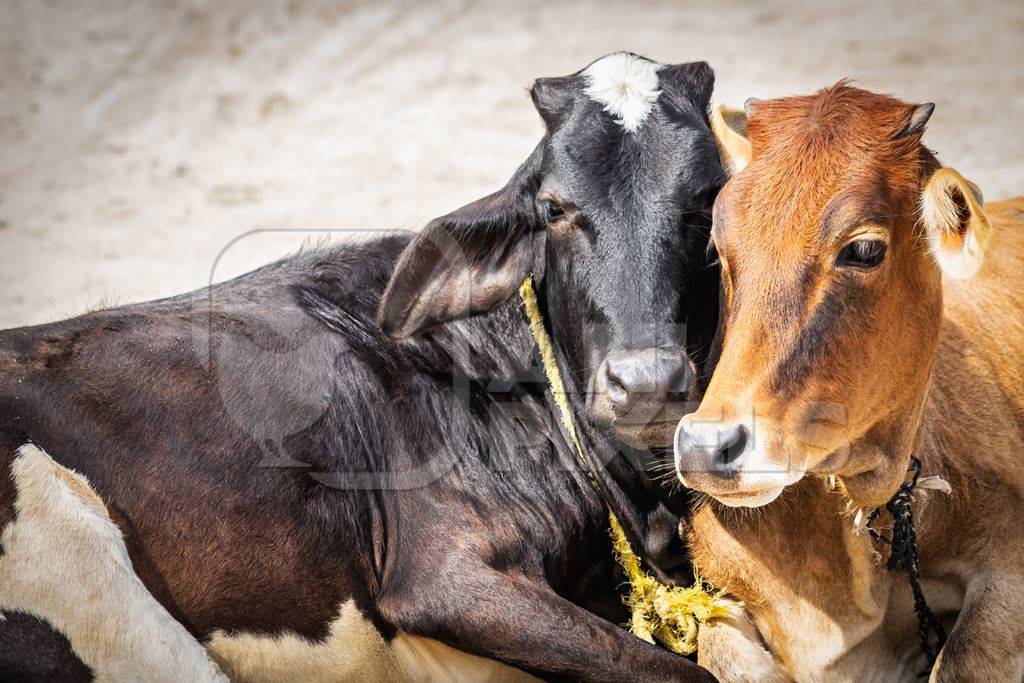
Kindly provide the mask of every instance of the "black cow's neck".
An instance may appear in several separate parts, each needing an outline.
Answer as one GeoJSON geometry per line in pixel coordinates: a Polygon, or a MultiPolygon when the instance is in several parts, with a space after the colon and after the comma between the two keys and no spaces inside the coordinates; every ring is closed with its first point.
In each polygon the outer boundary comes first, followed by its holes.
{"type": "MultiPolygon", "coordinates": [[[[530,477],[548,467],[560,467],[578,480],[581,495],[545,500],[545,506],[588,506],[590,512],[565,510],[569,515],[603,518],[602,501],[615,512],[637,552],[665,579],[663,571],[687,556],[675,532],[678,518],[667,511],[665,490],[648,479],[642,465],[624,456],[614,441],[591,426],[583,417],[583,396],[571,372],[563,372],[580,435],[587,452],[589,465],[583,466],[560,430],[560,415],[547,390],[547,381],[518,296],[489,313],[436,326],[425,335],[395,343],[387,339],[373,321],[381,291],[402,243],[396,239],[360,247],[344,247],[318,260],[315,279],[294,291],[305,312],[339,334],[345,348],[377,377],[381,389],[363,388],[373,401],[391,401],[410,394],[410,387],[425,382],[446,391],[448,398],[429,406],[419,405],[414,412],[431,421],[423,426],[429,431],[467,425],[466,418],[453,418],[451,399],[469,401],[462,414],[479,414],[502,403],[529,408],[516,418],[525,422],[520,434],[551,433],[554,447],[538,450],[506,444],[491,444],[493,452],[509,459],[535,458],[543,461],[494,478],[493,486],[521,486],[524,496],[544,487],[530,477]],[[601,497],[594,495],[588,476],[599,486],[601,497]],[[523,482],[507,481],[509,477],[527,478],[523,482]],[[382,247],[389,253],[380,258],[382,247]]],[[[354,468],[381,472],[381,487],[395,486],[385,474],[394,463],[376,462],[387,452],[396,453],[382,441],[379,448],[365,449],[368,463],[324,463],[343,473],[354,468]]],[[[411,436],[422,449],[434,437],[440,460],[479,457],[472,448],[454,453],[445,434],[416,433],[411,436]]],[[[339,403],[334,430],[352,432],[349,407],[339,403]]],[[[385,413],[377,416],[374,434],[396,433],[409,428],[400,424],[389,425],[385,413]]],[[[556,348],[562,369],[569,368],[564,347],[556,348]]],[[[473,468],[484,477],[487,463],[475,463],[473,468]]],[[[354,443],[366,436],[353,432],[350,436],[354,443]]],[[[344,388],[344,395],[354,401],[352,388],[344,388]]],[[[502,432],[501,438],[518,432],[502,432]]]]}
{"type": "MultiPolygon", "coordinates": [[[[587,455],[587,468],[600,489],[605,503],[619,520],[633,548],[660,581],[666,582],[682,580],[690,573],[689,556],[679,533],[680,516],[687,507],[686,502],[672,497],[667,489],[649,476],[646,466],[653,455],[631,449],[614,440],[583,418],[583,396],[574,376],[563,376],[576,420],[577,430],[587,455]]],[[[560,366],[566,367],[564,351],[556,342],[556,354],[560,355],[560,366]]]]}
{"type": "MultiPolygon", "coordinates": [[[[677,580],[689,573],[688,554],[678,532],[681,510],[685,508],[685,502],[671,498],[667,489],[647,475],[645,464],[652,456],[628,449],[589,423],[584,412],[585,395],[571,369],[566,350],[556,338],[555,348],[575,419],[576,428],[586,451],[587,462],[582,464],[567,442],[561,452],[568,456],[564,466],[577,469],[597,487],[603,501],[617,516],[635,550],[661,581],[677,580]]],[[[444,325],[434,331],[431,337],[448,351],[455,366],[481,383],[499,389],[515,386],[518,390],[542,397],[553,423],[560,423],[560,414],[547,389],[547,380],[521,305],[517,298],[492,312],[469,320],[444,325]]]]}

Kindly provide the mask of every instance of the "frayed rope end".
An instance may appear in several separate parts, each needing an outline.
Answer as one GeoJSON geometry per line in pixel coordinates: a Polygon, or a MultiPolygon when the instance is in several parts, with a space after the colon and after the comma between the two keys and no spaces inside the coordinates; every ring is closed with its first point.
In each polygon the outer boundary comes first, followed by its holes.
{"type": "Polygon", "coordinates": [[[716,591],[696,573],[694,583],[688,587],[663,585],[641,568],[639,559],[633,551],[617,518],[610,514],[610,524],[615,554],[627,576],[630,592],[624,601],[631,611],[630,630],[635,636],[651,643],[658,641],[668,649],[679,654],[688,655],[696,651],[699,626],[714,619],[732,616],[744,607],[742,603],[724,597],[725,591],[716,591]]]}

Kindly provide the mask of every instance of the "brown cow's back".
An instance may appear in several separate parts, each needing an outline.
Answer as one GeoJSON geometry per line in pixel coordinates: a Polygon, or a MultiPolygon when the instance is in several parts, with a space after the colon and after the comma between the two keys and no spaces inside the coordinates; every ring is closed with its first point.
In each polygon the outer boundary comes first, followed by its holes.
{"type": "Polygon", "coordinates": [[[932,438],[931,448],[940,448],[952,466],[962,466],[962,486],[984,486],[997,480],[1013,483],[1020,494],[1024,494],[1024,469],[1019,460],[1020,447],[1024,441],[1024,274],[1024,196],[989,204],[986,208],[994,227],[995,236],[982,271],[970,280],[945,280],[943,284],[945,319],[936,358],[926,417],[932,438]]]}

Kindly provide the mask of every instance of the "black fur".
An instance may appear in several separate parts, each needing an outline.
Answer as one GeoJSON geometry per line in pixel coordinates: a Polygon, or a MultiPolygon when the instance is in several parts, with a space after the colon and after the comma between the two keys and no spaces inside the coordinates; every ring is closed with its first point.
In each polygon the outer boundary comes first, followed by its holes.
{"type": "Polygon", "coordinates": [[[0,683],[78,683],[92,680],[92,672],[75,655],[66,638],[55,631],[45,622],[25,613],[8,611],[4,613],[5,620],[0,621],[0,683]],[[32,658],[26,658],[24,653],[32,653],[32,658]]]}
{"type": "Polygon", "coordinates": [[[300,254],[227,283],[171,299],[97,312],[59,323],[0,332],[0,426],[15,426],[61,463],[86,474],[123,530],[136,569],[150,590],[190,631],[203,639],[217,629],[324,637],[340,605],[351,598],[387,639],[402,631],[422,635],[553,678],[596,680],[688,680],[706,675],[689,661],[636,639],[615,624],[624,619],[608,535],[606,500],[610,501],[635,546],[661,577],[688,579],[685,553],[674,531],[683,504],[647,475],[652,455],[617,447],[605,425],[579,421],[591,460],[592,482],[562,433],[514,289],[525,269],[534,271],[578,415],[584,413],[593,359],[617,345],[683,343],[678,324],[691,323],[690,345],[709,343],[717,300],[707,291],[718,278],[704,260],[708,208],[722,177],[706,122],[707,65],[688,65],[672,75],[700,92],[666,98],[636,139],[627,139],[594,103],[578,98],[579,77],[566,78],[573,103],[554,119],[561,121],[504,190],[436,222],[412,242],[402,236],[300,254]],[[537,219],[536,191],[553,176],[574,198],[591,229],[555,245],[537,219]],[[458,268],[484,286],[462,303],[446,284],[458,268]],[[444,301],[423,300],[420,291],[439,285],[444,301]],[[598,322],[611,329],[602,342],[587,333],[598,322]]]}

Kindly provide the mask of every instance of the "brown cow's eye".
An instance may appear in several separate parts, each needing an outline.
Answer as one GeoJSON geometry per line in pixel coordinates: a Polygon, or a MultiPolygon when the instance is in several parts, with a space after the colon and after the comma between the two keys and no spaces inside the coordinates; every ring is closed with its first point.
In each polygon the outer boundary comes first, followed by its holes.
{"type": "Polygon", "coordinates": [[[873,269],[882,263],[887,249],[887,243],[883,240],[873,240],[865,239],[851,242],[840,252],[836,260],[836,265],[842,267],[851,267],[863,269],[873,269]]]}
{"type": "Polygon", "coordinates": [[[544,202],[544,209],[546,218],[548,222],[552,222],[564,216],[565,212],[563,208],[556,202],[549,200],[544,202]]]}

